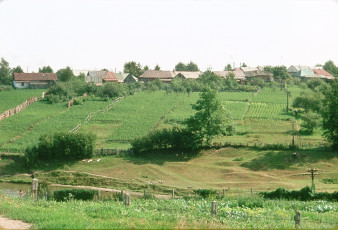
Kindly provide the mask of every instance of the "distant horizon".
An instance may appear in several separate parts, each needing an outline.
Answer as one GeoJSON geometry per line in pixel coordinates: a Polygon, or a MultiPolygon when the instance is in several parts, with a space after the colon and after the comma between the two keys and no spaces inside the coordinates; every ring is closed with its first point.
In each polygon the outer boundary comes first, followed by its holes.
{"type": "Polygon", "coordinates": [[[188,63],[193,60],[203,72],[208,69],[221,70],[228,64],[238,66],[243,62],[252,67],[269,65],[276,66],[305,65],[311,67],[331,60],[338,65],[338,19],[338,0],[230,0],[226,1],[214,0],[71,0],[66,1],[50,0],[0,0],[0,11],[1,30],[0,35],[0,57],[4,58],[13,67],[20,65],[25,72],[37,72],[39,68],[50,65],[55,71],[68,66],[75,70],[99,70],[104,68],[123,72],[124,63],[134,61],[152,69],[158,64],[162,70],[172,70],[178,62],[188,63]]]}

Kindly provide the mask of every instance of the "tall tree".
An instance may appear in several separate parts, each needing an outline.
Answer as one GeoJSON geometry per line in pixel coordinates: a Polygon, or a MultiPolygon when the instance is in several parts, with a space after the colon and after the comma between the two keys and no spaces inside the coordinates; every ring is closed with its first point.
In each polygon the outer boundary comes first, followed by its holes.
{"type": "Polygon", "coordinates": [[[323,125],[324,135],[327,140],[332,143],[332,147],[336,150],[338,149],[338,99],[338,79],[335,79],[331,84],[331,89],[330,91],[325,93],[325,97],[323,101],[323,108],[322,112],[323,120],[323,125]]]}
{"type": "Polygon", "coordinates": [[[200,76],[198,79],[203,85],[208,85],[212,89],[219,90],[222,86],[222,78],[211,71],[209,69],[202,74],[200,76]]]}
{"type": "Polygon", "coordinates": [[[187,130],[203,142],[205,140],[207,145],[211,145],[212,140],[214,136],[221,134],[226,135],[230,135],[234,133],[235,128],[232,122],[230,115],[221,104],[221,103],[217,98],[217,91],[213,90],[208,86],[204,88],[204,89],[196,103],[191,107],[197,112],[192,116],[186,120],[187,130]]]}
{"type": "Polygon", "coordinates": [[[22,70],[21,66],[16,66],[18,67],[15,67],[11,69],[11,74],[13,80],[14,78],[14,73],[23,73],[23,68],[22,70]]]}
{"type": "Polygon", "coordinates": [[[231,64],[227,64],[227,66],[223,69],[226,71],[231,71],[232,69],[232,68],[231,64]]]}
{"type": "Polygon", "coordinates": [[[45,66],[41,68],[39,68],[39,73],[54,73],[52,68],[49,66],[45,66]]]}
{"type": "Polygon", "coordinates": [[[243,62],[243,63],[241,67],[247,67],[247,64],[243,62]]]}
{"type": "Polygon", "coordinates": [[[143,69],[145,71],[149,70],[149,69],[148,65],[145,65],[143,69]]]}
{"type": "Polygon", "coordinates": [[[128,62],[124,64],[124,73],[129,73],[137,77],[143,74],[144,70],[143,71],[142,67],[140,63],[137,63],[133,61],[129,62],[128,62]]]}
{"type": "Polygon", "coordinates": [[[155,70],[160,70],[160,66],[158,65],[156,65],[154,69],[155,70]]]}
{"type": "Polygon", "coordinates": [[[66,82],[67,81],[71,80],[74,76],[72,69],[68,66],[66,68],[58,70],[56,74],[57,74],[58,80],[66,82]]]}
{"type": "Polygon", "coordinates": [[[11,70],[9,66],[9,64],[5,59],[1,58],[0,67],[0,84],[9,85],[11,85],[13,80],[11,77],[11,70]]]}
{"type": "Polygon", "coordinates": [[[199,71],[199,69],[196,63],[195,63],[191,61],[186,65],[186,71],[199,71]]]}
{"type": "Polygon", "coordinates": [[[327,61],[322,68],[331,74],[336,77],[338,77],[338,68],[334,63],[332,60],[327,61]]]}
{"type": "Polygon", "coordinates": [[[186,65],[184,63],[180,62],[175,66],[175,70],[178,71],[186,71],[186,65]]]}

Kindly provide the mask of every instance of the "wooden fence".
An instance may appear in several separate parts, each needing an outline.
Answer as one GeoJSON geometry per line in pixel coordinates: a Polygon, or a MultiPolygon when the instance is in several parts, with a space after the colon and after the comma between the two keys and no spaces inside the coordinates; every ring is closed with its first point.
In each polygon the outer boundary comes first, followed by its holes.
{"type": "Polygon", "coordinates": [[[38,97],[34,96],[33,96],[14,108],[7,110],[4,112],[0,114],[0,121],[5,119],[9,117],[18,113],[30,105],[37,101],[38,101],[38,97]]]}

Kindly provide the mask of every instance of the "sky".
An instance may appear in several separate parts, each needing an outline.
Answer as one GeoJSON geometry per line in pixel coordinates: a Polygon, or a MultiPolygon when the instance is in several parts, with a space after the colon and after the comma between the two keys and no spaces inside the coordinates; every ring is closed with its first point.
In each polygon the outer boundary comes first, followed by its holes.
{"type": "Polygon", "coordinates": [[[178,62],[195,62],[202,69],[223,70],[228,63],[237,66],[244,62],[249,66],[282,65],[304,65],[313,66],[331,60],[338,66],[338,0],[0,0],[0,56],[10,63],[11,67],[19,65],[27,72],[37,71],[39,67],[50,65],[55,70],[68,66],[77,70],[98,70],[104,68],[123,72],[123,64],[129,61],[135,61],[153,68],[158,64],[162,70],[172,70],[178,62]]]}

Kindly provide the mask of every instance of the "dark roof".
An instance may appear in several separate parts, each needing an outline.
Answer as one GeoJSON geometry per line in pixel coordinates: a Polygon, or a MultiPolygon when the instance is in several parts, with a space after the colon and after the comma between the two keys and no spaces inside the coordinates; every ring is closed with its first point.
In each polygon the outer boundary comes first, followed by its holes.
{"type": "Polygon", "coordinates": [[[173,73],[170,71],[153,70],[148,70],[144,72],[139,78],[148,79],[173,79],[173,73]]]}
{"type": "Polygon", "coordinates": [[[40,81],[42,80],[53,81],[51,80],[56,81],[58,80],[56,73],[14,73],[14,80],[17,81],[40,81]]]}

